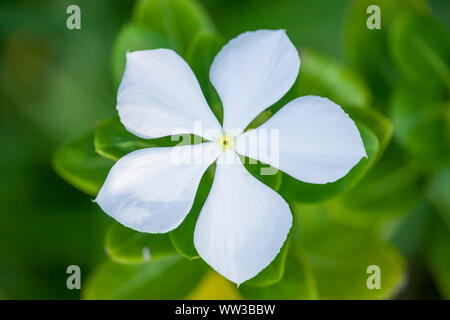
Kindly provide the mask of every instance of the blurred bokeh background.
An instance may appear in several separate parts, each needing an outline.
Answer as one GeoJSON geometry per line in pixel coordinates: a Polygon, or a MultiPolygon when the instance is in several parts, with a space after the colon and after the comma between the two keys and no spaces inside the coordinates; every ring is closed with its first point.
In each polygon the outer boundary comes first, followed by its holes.
{"type": "MultiPolygon", "coordinates": [[[[449,56],[450,2],[446,0],[410,1],[288,0],[201,0],[200,4],[206,9],[219,34],[229,39],[244,31],[265,28],[284,28],[300,52],[309,52],[329,81],[330,95],[345,102],[366,103],[393,122],[393,136],[381,158],[366,176],[367,182],[347,198],[372,200],[381,209],[367,217],[359,215],[349,223],[357,229],[368,220],[378,220],[377,214],[395,207],[395,213],[385,215],[379,233],[399,251],[406,261],[405,277],[400,288],[391,298],[429,299],[450,297],[450,227],[449,104],[449,56]],[[365,25],[368,14],[364,11],[372,2],[381,6],[382,30],[368,30],[365,25]],[[355,93],[332,82],[354,77],[365,87],[355,93]],[[420,55],[401,35],[409,31],[418,42],[428,38],[420,55]],[[416,10],[417,16],[405,16],[401,21],[395,16],[402,11],[416,10]],[[332,79],[325,71],[336,67],[336,79],[332,79]]],[[[74,188],[57,175],[52,167],[52,157],[55,150],[63,141],[89,132],[98,122],[115,114],[116,85],[111,64],[116,36],[131,18],[135,1],[114,0],[38,0],[0,2],[0,299],[79,299],[81,291],[66,289],[67,265],[75,264],[81,267],[83,277],[91,273],[94,267],[107,258],[104,248],[104,238],[110,219],[90,201],[93,197],[74,188]],[[68,30],[66,26],[66,7],[76,3],[81,9],[81,30],[68,30]]],[[[345,224],[353,215],[336,209],[333,217],[345,224]]],[[[301,93],[315,93],[312,86],[301,93]]],[[[302,68],[308,68],[306,57],[302,62],[302,68]]]]}

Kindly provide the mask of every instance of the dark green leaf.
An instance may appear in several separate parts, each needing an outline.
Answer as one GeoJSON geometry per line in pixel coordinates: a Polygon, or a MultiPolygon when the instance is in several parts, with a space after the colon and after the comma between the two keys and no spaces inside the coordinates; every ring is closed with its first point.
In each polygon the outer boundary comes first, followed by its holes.
{"type": "Polygon", "coordinates": [[[176,253],[167,234],[154,234],[142,233],[126,227],[116,222],[114,222],[109,228],[106,234],[104,247],[107,253],[112,260],[121,263],[131,264],[136,263],[143,263],[153,261],[172,254],[176,253]]]}
{"type": "Polygon", "coordinates": [[[402,13],[396,17],[390,31],[390,47],[395,63],[408,79],[423,86],[432,87],[439,86],[450,90],[450,36],[446,29],[429,16],[415,15],[408,13],[402,13]]]}
{"type": "Polygon", "coordinates": [[[449,159],[449,153],[450,141],[447,136],[446,119],[446,115],[450,107],[449,102],[440,102],[429,96],[422,91],[415,90],[405,86],[399,86],[394,92],[390,108],[391,117],[394,123],[395,128],[394,137],[398,143],[415,156],[415,161],[420,162],[422,166],[430,167],[445,162],[449,159]]]}
{"type": "MultiPolygon", "coordinates": [[[[271,109],[267,109],[263,111],[252,120],[245,130],[246,131],[257,128],[260,126],[269,119],[271,118],[274,113],[273,113],[271,109]]],[[[296,91],[291,89],[289,93],[293,94],[292,91],[296,91]]]]}
{"type": "Polygon", "coordinates": [[[114,162],[100,156],[95,152],[94,143],[94,137],[93,133],[89,133],[78,138],[67,141],[58,148],[54,154],[53,159],[53,166],[58,174],[69,183],[82,191],[92,195],[96,195],[100,189],[106,177],[114,162]]]}
{"type": "Polygon", "coordinates": [[[240,156],[242,162],[243,162],[244,166],[249,172],[251,174],[257,179],[268,186],[273,190],[278,191],[282,185],[283,173],[279,170],[269,165],[267,165],[257,160],[242,156],[240,156]]]}
{"type": "MultiPolygon", "coordinates": [[[[380,236],[396,247],[408,261],[410,263],[415,267],[414,265],[423,255],[423,245],[427,216],[430,210],[430,206],[426,202],[422,202],[414,207],[413,209],[393,219],[386,219],[386,222],[380,224],[380,236]]],[[[380,212],[380,216],[383,218],[385,212],[380,212]]]]}
{"type": "Polygon", "coordinates": [[[412,209],[423,200],[423,180],[421,174],[402,157],[406,157],[398,148],[390,147],[387,151],[385,156],[353,189],[337,198],[330,201],[326,204],[332,217],[343,223],[356,227],[373,227],[375,223],[394,217],[407,212],[412,209]]]}
{"type": "Polygon", "coordinates": [[[347,15],[348,7],[347,1],[325,0],[317,1],[285,0],[281,1],[267,0],[240,1],[236,0],[207,0],[203,1],[213,16],[219,30],[229,39],[245,31],[260,29],[286,29],[289,37],[296,46],[301,48],[306,47],[314,48],[325,54],[343,58],[340,33],[343,22],[347,15]]]}
{"type": "Polygon", "coordinates": [[[137,3],[134,12],[133,22],[140,27],[154,31],[162,35],[168,40],[170,47],[183,55],[189,44],[199,31],[214,31],[214,27],[210,19],[202,6],[198,4],[196,0],[142,0],[137,3]]]}
{"type": "Polygon", "coordinates": [[[380,158],[386,148],[391,140],[392,135],[393,131],[393,126],[391,121],[373,108],[364,108],[358,107],[344,106],[344,111],[346,111],[352,119],[365,125],[375,134],[378,140],[379,144],[379,148],[377,154],[377,158],[380,158]]]}
{"type": "Polygon", "coordinates": [[[347,69],[333,61],[311,50],[303,50],[301,55],[302,61],[299,78],[297,83],[299,96],[312,95],[316,95],[326,97],[340,105],[345,105],[365,107],[370,105],[371,101],[371,94],[365,83],[355,74],[351,70],[347,69]]]}
{"type": "MultiPolygon", "coordinates": [[[[393,63],[391,60],[388,45],[388,31],[396,14],[401,11],[427,12],[427,7],[425,1],[421,0],[358,0],[353,2],[346,27],[345,42],[348,57],[353,68],[359,72],[370,86],[377,100],[385,102],[388,93],[398,76],[393,63]],[[381,16],[381,29],[368,29],[366,23],[370,15],[365,12],[370,5],[376,5],[380,8],[381,16]]],[[[376,106],[381,106],[377,101],[376,106]]]]}
{"type": "Polygon", "coordinates": [[[437,208],[446,222],[450,228],[450,164],[441,169],[435,174],[430,183],[427,192],[428,196],[433,203],[437,208]]]}
{"type": "Polygon", "coordinates": [[[430,212],[429,218],[429,222],[427,226],[427,235],[425,243],[425,254],[427,259],[427,263],[433,277],[444,299],[450,299],[450,273],[448,272],[450,264],[450,230],[449,225],[445,223],[445,221],[434,212],[430,212]]]}

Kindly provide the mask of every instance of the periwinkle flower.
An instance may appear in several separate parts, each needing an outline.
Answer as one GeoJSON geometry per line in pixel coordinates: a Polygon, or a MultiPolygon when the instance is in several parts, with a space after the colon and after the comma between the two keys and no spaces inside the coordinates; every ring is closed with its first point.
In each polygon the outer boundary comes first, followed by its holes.
{"type": "Polygon", "coordinates": [[[310,96],[294,99],[258,128],[242,132],[256,116],[279,100],[293,85],[299,72],[300,62],[299,54],[283,30],[260,30],[241,34],[224,46],[215,58],[210,70],[210,79],[221,99],[224,111],[223,127],[209,108],[194,74],[184,60],[172,50],[166,49],[139,51],[127,54],[126,69],[118,92],[117,107],[122,124],[131,132],[140,137],[149,139],[183,133],[195,133],[194,124],[200,122],[204,130],[201,134],[208,142],[195,145],[141,149],[124,156],[114,165],[99,193],[96,201],[105,212],[121,223],[138,231],[152,233],[165,233],[178,227],[191,209],[201,177],[213,162],[217,161],[214,180],[195,227],[194,244],[200,256],[221,275],[238,284],[255,276],[275,258],[287,237],[292,224],[292,214],[286,201],[277,193],[251,175],[242,164],[238,154],[266,163],[301,181],[318,184],[333,182],[345,176],[366,154],[360,134],[355,124],[337,104],[325,98],[310,96]],[[277,147],[277,162],[265,156],[274,152],[272,144],[248,145],[250,135],[277,129],[279,140],[277,147]],[[199,155],[209,149],[207,158],[199,155]],[[189,161],[198,156],[204,161],[189,161]],[[178,155],[178,161],[174,161],[174,154],[178,155]]]}

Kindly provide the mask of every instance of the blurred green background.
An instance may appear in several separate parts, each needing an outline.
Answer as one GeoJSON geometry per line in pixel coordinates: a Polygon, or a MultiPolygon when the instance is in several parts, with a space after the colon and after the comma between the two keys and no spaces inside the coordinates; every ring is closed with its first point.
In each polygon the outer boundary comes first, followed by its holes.
{"type": "MultiPolygon", "coordinates": [[[[0,173],[0,299],[156,298],[200,298],[375,299],[382,298],[437,299],[450,297],[450,38],[450,2],[446,0],[372,0],[201,0],[143,0],[138,6],[132,1],[109,0],[31,1],[1,1],[0,6],[0,173]],[[291,181],[285,175],[276,181],[265,181],[289,201],[296,217],[297,227],[289,245],[260,279],[239,289],[208,269],[201,260],[188,260],[175,253],[172,243],[185,257],[191,248],[183,248],[183,229],[169,237],[153,238],[119,227],[91,201],[113,160],[127,151],[111,140],[131,141],[117,122],[115,107],[116,90],[123,68],[124,51],[165,46],[173,47],[191,64],[214,111],[220,114],[217,98],[207,82],[207,72],[211,59],[225,41],[245,31],[263,28],[285,29],[303,58],[298,81],[284,99],[269,110],[273,113],[291,98],[309,93],[326,96],[338,103],[357,121],[369,154],[342,182],[321,188],[291,181]],[[381,265],[382,289],[374,293],[366,288],[366,267],[371,264],[381,265]],[[82,290],[68,290],[66,268],[74,263],[82,269],[82,290]],[[81,30],[68,30],[66,9],[71,3],[81,7],[81,30]],[[372,3],[381,7],[381,30],[368,30],[366,9],[372,3]],[[150,246],[154,254],[151,262],[142,261],[141,246],[150,246]]],[[[144,146],[134,140],[134,148],[144,146]]]]}

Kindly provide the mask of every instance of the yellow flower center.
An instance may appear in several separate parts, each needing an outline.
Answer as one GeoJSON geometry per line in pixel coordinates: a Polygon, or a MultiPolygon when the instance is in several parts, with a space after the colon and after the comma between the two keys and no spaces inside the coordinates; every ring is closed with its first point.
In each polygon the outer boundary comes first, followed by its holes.
{"type": "Polygon", "coordinates": [[[218,146],[223,150],[230,150],[234,148],[234,138],[231,136],[227,134],[223,134],[218,138],[217,142],[218,146]]]}

